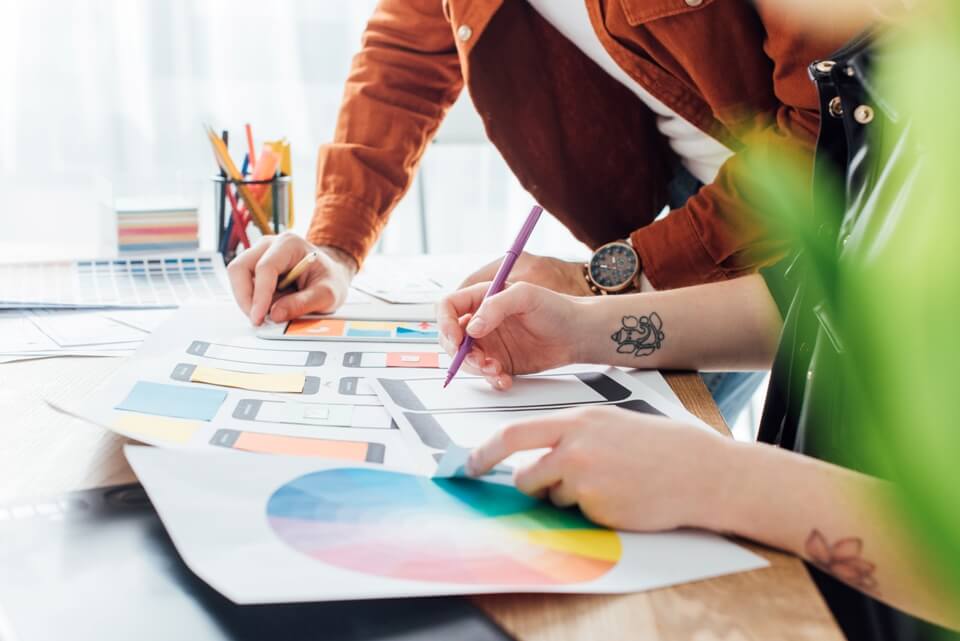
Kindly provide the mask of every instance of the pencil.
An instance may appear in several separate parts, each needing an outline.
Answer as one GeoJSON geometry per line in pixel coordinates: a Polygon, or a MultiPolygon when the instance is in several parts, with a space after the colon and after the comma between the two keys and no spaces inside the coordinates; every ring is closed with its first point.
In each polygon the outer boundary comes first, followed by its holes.
{"type": "Polygon", "coordinates": [[[242,199],[247,203],[253,220],[263,235],[272,235],[269,220],[261,205],[243,182],[243,177],[230,156],[222,141],[209,126],[205,127],[219,165],[235,183],[242,199]]]}
{"type": "Polygon", "coordinates": [[[246,136],[248,145],[249,161],[251,167],[256,167],[256,158],[254,142],[251,125],[248,122],[245,126],[246,136]]]}
{"type": "MultiPolygon", "coordinates": [[[[227,250],[227,245],[229,241],[229,231],[225,232],[224,227],[226,215],[226,192],[228,185],[227,179],[228,177],[226,172],[221,166],[220,173],[222,180],[222,190],[220,194],[220,206],[218,214],[218,228],[219,232],[218,243],[218,249],[222,255],[226,256],[227,250]]],[[[225,146],[229,143],[229,134],[227,130],[222,130],[222,139],[225,146]]]]}
{"type": "Polygon", "coordinates": [[[277,292],[288,288],[305,272],[310,265],[318,259],[317,251],[314,251],[304,256],[287,274],[280,282],[277,287],[277,292]]]}

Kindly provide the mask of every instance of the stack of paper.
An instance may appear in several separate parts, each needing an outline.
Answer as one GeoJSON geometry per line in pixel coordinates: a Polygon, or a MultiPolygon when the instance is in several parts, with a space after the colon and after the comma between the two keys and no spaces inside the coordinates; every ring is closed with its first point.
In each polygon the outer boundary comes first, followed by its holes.
{"type": "Polygon", "coordinates": [[[118,245],[118,251],[122,254],[131,253],[197,250],[199,246],[198,233],[198,213],[196,207],[178,205],[174,203],[160,204],[132,200],[118,202],[116,208],[118,245]]]}
{"type": "Polygon", "coordinates": [[[147,335],[170,315],[172,308],[189,301],[230,301],[231,297],[223,261],[217,253],[180,254],[132,256],[127,258],[79,260],[0,264],[0,363],[58,356],[125,356],[133,353],[147,335]]]}
{"type": "Polygon", "coordinates": [[[119,310],[10,310],[0,311],[0,363],[63,356],[126,356],[132,354],[149,334],[171,315],[173,309],[119,310]]]}

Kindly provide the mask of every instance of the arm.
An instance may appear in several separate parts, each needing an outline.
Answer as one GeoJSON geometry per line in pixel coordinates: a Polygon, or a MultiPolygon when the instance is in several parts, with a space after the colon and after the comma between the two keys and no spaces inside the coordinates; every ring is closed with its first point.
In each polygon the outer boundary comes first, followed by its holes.
{"type": "Polygon", "coordinates": [[[760,275],[752,275],[729,281],[646,294],[594,298],[584,318],[584,327],[579,334],[580,351],[575,360],[579,362],[657,369],[691,369],[732,371],[770,368],[782,328],[779,312],[760,275]]]}
{"type": "Polygon", "coordinates": [[[667,216],[633,232],[630,237],[642,260],[644,273],[657,290],[738,277],[772,263],[784,254],[791,239],[774,213],[784,208],[781,171],[789,171],[789,184],[805,186],[801,193],[790,193],[790,206],[800,213],[810,211],[808,183],[812,172],[815,141],[819,130],[820,106],[815,85],[810,81],[807,66],[814,60],[826,58],[869,24],[870,16],[862,13],[857,24],[834,25],[833,29],[812,33],[801,28],[781,10],[782,2],[753,2],[764,31],[763,49],[768,62],[746,72],[770,74],[770,90],[767,96],[756,96],[756,105],[769,104],[768,108],[726,119],[736,140],[735,153],[724,163],[714,180],[667,216]]]}
{"type": "Polygon", "coordinates": [[[387,221],[388,215],[408,188],[420,157],[463,85],[451,28],[439,0],[381,0],[365,31],[361,50],[354,59],[346,85],[333,142],[319,148],[315,211],[306,239],[289,233],[264,239],[254,248],[240,254],[228,268],[237,303],[257,326],[268,316],[277,323],[311,312],[332,312],[345,300],[350,282],[387,221]],[[296,291],[285,294],[276,292],[277,280],[307,254],[319,248],[321,256],[299,280],[296,291]]]}
{"type": "Polygon", "coordinates": [[[892,484],[834,465],[764,444],[729,442],[725,448],[724,462],[728,469],[738,472],[724,474],[720,489],[723,509],[704,515],[704,526],[722,532],[730,532],[796,554],[826,572],[869,595],[921,618],[956,629],[960,627],[960,609],[944,598],[944,592],[903,526],[902,498],[892,484]]]}
{"type": "Polygon", "coordinates": [[[321,147],[318,158],[315,212],[307,237],[313,244],[338,246],[360,264],[375,242],[391,211],[410,185],[417,163],[446,113],[461,91],[463,80],[451,25],[444,15],[441,0],[381,0],[366,28],[361,49],[354,59],[346,85],[333,141],[321,147]]]}
{"type": "Polygon", "coordinates": [[[514,473],[517,488],[529,494],[548,497],[560,506],[578,505],[590,519],[604,525],[626,530],[655,531],[691,527],[736,534],[796,554],[857,589],[909,613],[947,626],[960,627],[960,611],[947,599],[901,525],[896,488],[885,482],[804,456],[765,445],[741,442],[658,416],[643,415],[616,408],[593,407],[514,424],[473,452],[467,466],[472,475],[480,475],[516,451],[550,448],[540,460],[514,473]]]}
{"type": "Polygon", "coordinates": [[[573,297],[521,282],[483,301],[487,286],[484,282],[453,293],[441,302],[438,313],[442,347],[450,354],[456,353],[465,331],[476,339],[471,353],[464,362],[468,371],[485,375],[493,386],[504,390],[512,384],[512,375],[535,372],[572,363],[591,363],[643,368],[682,369],[760,369],[770,367],[782,324],[779,313],[760,275],[753,275],[730,281],[660,292],[608,297],[573,297]]]}

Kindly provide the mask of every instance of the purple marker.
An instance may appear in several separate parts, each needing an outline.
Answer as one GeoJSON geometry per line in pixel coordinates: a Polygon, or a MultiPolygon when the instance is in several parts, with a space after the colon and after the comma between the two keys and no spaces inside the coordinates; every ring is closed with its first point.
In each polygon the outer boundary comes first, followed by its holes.
{"type": "MultiPolygon", "coordinates": [[[[534,205],[513,244],[506,253],[500,266],[483,299],[501,292],[516,261],[523,250],[526,243],[533,231],[543,210],[539,205],[534,205]]],[[[443,387],[447,386],[455,376],[465,358],[471,350],[473,343],[473,338],[466,334],[449,367],[443,387]]]]}

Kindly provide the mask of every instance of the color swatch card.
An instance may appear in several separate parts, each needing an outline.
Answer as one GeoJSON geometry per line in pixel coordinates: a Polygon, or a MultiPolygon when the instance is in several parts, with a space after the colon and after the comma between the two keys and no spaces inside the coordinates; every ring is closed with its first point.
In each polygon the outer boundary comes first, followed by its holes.
{"type": "Polygon", "coordinates": [[[307,338],[345,339],[380,340],[402,339],[421,342],[436,342],[439,336],[436,322],[421,321],[416,322],[373,320],[359,320],[324,318],[304,318],[289,322],[284,332],[284,336],[297,336],[307,338]]]}
{"type": "Polygon", "coordinates": [[[228,301],[232,299],[222,258],[217,254],[190,254],[184,255],[128,257],[112,259],[25,263],[0,263],[0,309],[51,308],[170,307],[192,302],[228,301]]]}
{"type": "Polygon", "coordinates": [[[592,524],[578,510],[561,510],[502,485],[459,479],[433,479],[378,465],[359,463],[346,465],[280,456],[249,459],[246,454],[168,450],[127,446],[126,455],[187,565],[226,597],[239,604],[274,603],[505,592],[618,593],[646,590],[767,566],[762,558],[716,535],[691,531],[645,534],[617,532],[592,524]]]}

